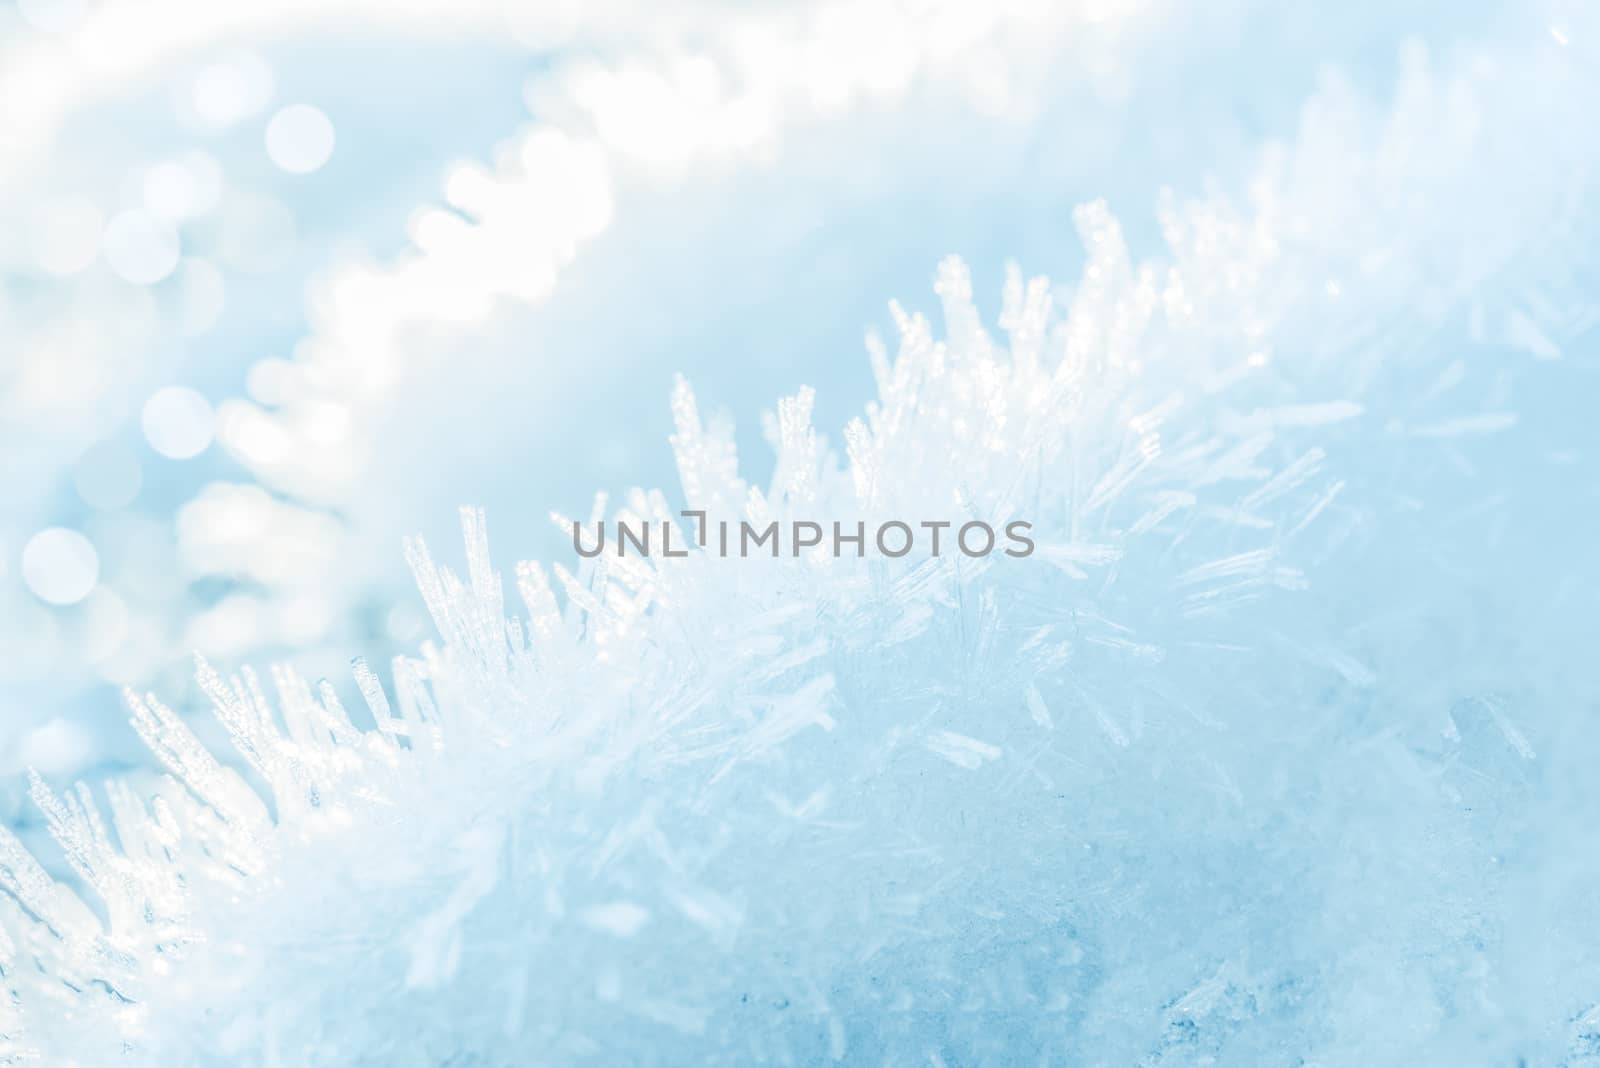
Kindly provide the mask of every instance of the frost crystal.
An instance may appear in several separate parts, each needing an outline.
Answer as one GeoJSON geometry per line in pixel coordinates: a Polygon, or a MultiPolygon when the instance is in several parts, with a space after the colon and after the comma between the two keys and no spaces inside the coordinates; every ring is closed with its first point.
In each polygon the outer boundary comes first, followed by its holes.
{"type": "MultiPolygon", "coordinates": [[[[1047,1060],[1154,1064],[1360,1051],[1367,1037],[1343,1031],[1388,984],[1426,1001],[1419,1036],[1448,1034],[1489,945],[1482,850],[1454,773],[1466,723],[1491,724],[1510,774],[1536,753],[1502,699],[1433,711],[1458,732],[1423,751],[1379,731],[1330,753],[1314,742],[1379,686],[1356,653],[1294,634],[1271,608],[1347,535],[1345,484],[1314,435],[1362,416],[1359,395],[1264,407],[1271,375],[1239,342],[1198,347],[1184,334],[1183,267],[1134,267],[1110,217],[1094,206],[1079,215],[1092,257],[1067,315],[1057,317],[1045,281],[1007,283],[1004,344],[982,329],[961,264],[940,267],[947,335],[902,312],[898,356],[874,350],[879,396],[835,455],[811,427],[809,392],[779,404],[775,477],[763,487],[742,480],[727,430],[704,422],[686,385],[675,394],[675,451],[687,507],[763,522],[951,513],[995,523],[1029,516],[1040,543],[1035,559],[654,556],[515,568],[523,609],[508,619],[479,511],[464,510],[465,578],[413,543],[406,551],[442,642],[393,664],[387,687],[363,661],[354,666],[366,713],[353,717],[329,683],[313,688],[287,669],[224,678],[202,661],[198,680],[266,801],[156,698],[128,695],[135,726],[171,774],[149,797],[111,783],[102,806],[83,785],[60,797],[36,779],[33,793],[99,913],[51,879],[10,835],[0,836],[7,1059],[55,1064],[461,1064],[816,1061],[973,1063],[1055,1051],[1047,1060]],[[1360,889],[1369,862],[1335,837],[1380,799],[1404,800],[1412,900],[1378,904],[1360,889]]],[[[615,514],[623,521],[674,522],[663,494],[633,492],[615,514]]]]}
{"type": "MultiPolygon", "coordinates": [[[[1169,206],[1170,261],[1137,264],[1103,204],[1078,212],[1089,261],[1070,295],[1012,272],[995,336],[984,327],[965,267],[947,260],[936,275],[945,330],[897,307],[898,353],[870,344],[878,397],[833,447],[813,426],[810,391],[782,400],[767,421],[777,458],[765,483],[741,473],[729,428],[703,417],[687,384],[672,396],[681,498],[636,490],[591,520],[680,524],[682,508],[765,526],[933,517],[1033,524],[1034,556],[597,556],[568,567],[517,564],[509,617],[480,511],[463,511],[466,574],[440,565],[420,542],[405,549],[439,639],[381,673],[354,663],[361,708],[284,668],[224,676],[202,661],[197,676],[239,758],[223,763],[155,696],[128,695],[134,726],[169,772],[154,788],[32,789],[84,895],[55,881],[10,833],[0,833],[0,1058],[51,1065],[519,1065],[533,1063],[1017,1063],[1142,1064],[1582,1063],[1595,1047],[1595,936],[1586,924],[1593,852],[1562,811],[1594,804],[1592,699],[1572,613],[1595,594],[1593,552],[1576,545],[1585,505],[1512,479],[1573,440],[1558,378],[1520,376],[1427,339],[1445,318],[1367,280],[1427,275],[1420,239],[1362,275],[1363,242],[1316,235],[1265,187],[1253,218],[1214,205],[1169,206]],[[1521,436],[1523,410],[1539,410],[1546,440],[1521,436]]],[[[1502,307],[1492,313],[1560,348],[1587,328],[1542,306],[1543,326],[1502,307]]],[[[1451,114],[1452,98],[1418,75],[1405,115],[1451,114]]],[[[1489,271],[1506,257],[1489,223],[1460,242],[1489,271]]],[[[1386,133],[1377,164],[1419,133],[1386,133]]],[[[1467,300],[1471,278],[1435,295],[1467,300]]]]}

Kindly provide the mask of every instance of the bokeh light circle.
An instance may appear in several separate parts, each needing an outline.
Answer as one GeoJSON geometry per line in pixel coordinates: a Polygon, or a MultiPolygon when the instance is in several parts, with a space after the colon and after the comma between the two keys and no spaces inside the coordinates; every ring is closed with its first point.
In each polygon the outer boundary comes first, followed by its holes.
{"type": "Polygon", "coordinates": [[[31,243],[34,260],[45,273],[59,277],[75,274],[87,268],[100,252],[104,218],[92,202],[83,197],[59,197],[36,207],[31,223],[31,243]]]}
{"type": "Polygon", "coordinates": [[[103,241],[103,253],[108,264],[118,276],[131,283],[142,285],[155,284],[170,275],[179,262],[181,248],[177,234],[170,226],[143,211],[131,210],[120,213],[107,225],[103,241]]]}
{"type": "Polygon", "coordinates": [[[318,108],[308,105],[292,105],[277,112],[266,127],[265,142],[268,155],[276,166],[290,174],[309,174],[321,168],[332,155],[335,144],[335,130],[327,115],[318,108]]]}
{"type": "Polygon", "coordinates": [[[146,438],[156,452],[170,459],[189,459],[202,453],[211,444],[214,434],[214,414],[210,403],[198,392],[190,388],[174,386],[155,391],[145,403],[142,414],[142,425],[146,438]]]}
{"type": "Polygon", "coordinates": [[[84,599],[95,587],[99,578],[99,557],[92,543],[83,534],[67,528],[55,527],[39,531],[26,544],[22,552],[21,571],[24,582],[35,595],[50,604],[62,606],[74,604],[84,599]]]}

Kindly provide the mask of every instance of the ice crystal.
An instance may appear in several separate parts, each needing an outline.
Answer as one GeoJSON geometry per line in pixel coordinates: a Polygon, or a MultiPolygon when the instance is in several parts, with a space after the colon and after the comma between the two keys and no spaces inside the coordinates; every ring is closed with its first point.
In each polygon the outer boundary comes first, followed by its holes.
{"type": "Polygon", "coordinates": [[[158,697],[129,694],[134,726],[168,772],[158,784],[32,790],[75,876],[61,884],[10,834],[0,834],[0,1058],[53,1065],[519,1065],[533,1063],[1571,1064],[1594,1062],[1600,989],[1592,914],[1596,683],[1586,642],[1597,592],[1591,422],[1583,401],[1595,320],[1588,256],[1571,239],[1591,217],[1589,150],[1561,143],[1582,113],[1593,80],[1537,53],[1440,81],[1414,56],[1387,123],[1333,88],[1294,155],[1269,165],[1248,212],[1211,200],[1165,207],[1167,259],[1139,262],[1104,204],[1077,213],[1088,262],[1071,288],[1012,272],[991,333],[959,261],[938,268],[943,327],[896,306],[897,350],[869,341],[877,399],[835,439],[817,432],[810,390],[782,399],[766,420],[774,473],[759,480],[686,383],[672,395],[679,493],[634,491],[590,517],[681,524],[683,508],[751,522],[1028,519],[1038,546],[1031,558],[659,555],[494,569],[482,512],[463,511],[464,573],[412,542],[405,550],[438,639],[380,671],[357,660],[351,686],[198,665],[198,679],[237,755],[222,760],[158,697]],[[1575,162],[1519,175],[1527,198],[1476,216],[1484,158],[1508,187],[1514,156],[1560,150],[1575,162]]]}
{"type": "MultiPolygon", "coordinates": [[[[1544,802],[1530,786],[1540,741],[1518,724],[1531,706],[1486,685],[1443,694],[1386,661],[1379,638],[1406,621],[1358,615],[1374,584],[1355,561],[1384,493],[1425,492],[1409,473],[1377,490],[1375,449],[1348,430],[1397,397],[1423,415],[1467,369],[1443,367],[1433,347],[1351,373],[1307,361],[1291,395],[1254,319],[1228,333],[1190,310],[1215,277],[1183,259],[1137,265],[1103,205],[1078,213],[1090,259],[1063,309],[1045,279],[1008,279],[998,338],[985,330],[958,260],[938,270],[945,331],[897,308],[898,353],[871,346],[879,395],[834,450],[812,425],[809,390],[782,401],[767,423],[777,462],[764,484],[742,474],[728,425],[704,417],[686,383],[672,397],[681,498],[634,490],[612,516],[680,524],[679,507],[758,522],[941,516],[1034,523],[1034,557],[626,556],[514,568],[519,606],[509,617],[480,511],[463,511],[466,574],[440,565],[421,543],[405,549],[439,639],[380,674],[356,662],[357,710],[328,682],[197,669],[240,762],[224,764],[155,696],[128,695],[134,725],[169,773],[154,789],[33,791],[93,907],[0,834],[4,1057],[53,1065],[163,1064],[891,1063],[1351,1063],[1419,1049],[1444,1062],[1492,1039],[1497,1050],[1561,1049],[1579,987],[1520,993],[1502,940],[1523,894],[1502,886],[1492,806],[1505,818],[1544,802]]],[[[1435,451],[1499,426],[1459,412],[1420,423],[1407,439],[1435,451]]],[[[1393,604],[1402,616],[1445,587],[1424,570],[1393,604]]],[[[1298,303],[1282,321],[1315,330],[1319,312],[1298,303]]]]}

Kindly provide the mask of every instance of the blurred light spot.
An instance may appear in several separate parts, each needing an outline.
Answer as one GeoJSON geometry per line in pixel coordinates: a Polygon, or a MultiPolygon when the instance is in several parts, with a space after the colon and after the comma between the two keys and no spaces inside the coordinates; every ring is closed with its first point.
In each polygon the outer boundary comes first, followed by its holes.
{"type": "Polygon", "coordinates": [[[79,459],[74,472],[74,485],[81,499],[91,507],[106,510],[124,507],[136,497],[142,485],[142,472],[137,458],[130,450],[111,442],[105,442],[91,448],[79,459]]]}
{"type": "Polygon", "coordinates": [[[185,154],[180,161],[188,173],[193,183],[193,193],[192,216],[203,216],[214,210],[220,202],[224,184],[223,168],[216,158],[207,152],[196,150],[185,154]]]}
{"type": "Polygon", "coordinates": [[[148,285],[165,279],[176,267],[180,257],[180,246],[177,234],[170,226],[141,211],[125,211],[114,217],[104,231],[103,250],[107,263],[118,276],[133,284],[148,285]]]}
{"type": "Polygon", "coordinates": [[[445,184],[445,195],[449,204],[461,211],[480,217],[486,213],[495,197],[496,185],[494,178],[476,162],[456,165],[448,174],[445,184]]]}
{"type": "Polygon", "coordinates": [[[282,461],[292,453],[294,443],[276,419],[250,404],[235,399],[224,402],[218,413],[218,434],[232,452],[238,455],[249,465],[271,466],[282,461]]]}
{"type": "Polygon", "coordinates": [[[217,254],[225,264],[241,272],[257,274],[270,272],[284,265],[294,250],[297,238],[295,218],[286,206],[271,197],[247,194],[239,194],[228,198],[223,207],[217,254]]]}
{"type": "Polygon", "coordinates": [[[225,598],[210,609],[197,616],[186,631],[185,644],[211,655],[231,657],[242,654],[258,641],[261,629],[261,603],[257,598],[242,594],[235,594],[225,598]]]}
{"type": "Polygon", "coordinates": [[[332,400],[321,399],[308,403],[302,415],[302,431],[308,440],[322,446],[341,446],[349,439],[353,419],[349,407],[332,400]]]}
{"type": "Polygon", "coordinates": [[[84,605],[80,649],[88,662],[94,663],[107,659],[120,650],[127,636],[129,627],[129,612],[122,598],[103,585],[91,592],[84,605]]]}
{"type": "Polygon", "coordinates": [[[48,274],[62,276],[74,274],[86,268],[99,254],[104,221],[97,207],[87,199],[79,197],[64,197],[46,202],[34,210],[31,231],[33,256],[40,268],[48,274]]]}
{"type": "Polygon", "coordinates": [[[449,255],[465,248],[473,236],[473,227],[456,212],[433,208],[425,208],[414,216],[408,224],[409,235],[415,245],[426,254],[449,255]]]}
{"type": "Polygon", "coordinates": [[[180,302],[180,329],[185,336],[193,337],[209,331],[219,320],[225,307],[226,295],[226,283],[223,273],[210,261],[197,258],[184,259],[180,272],[181,295],[180,302]]]}
{"type": "Polygon", "coordinates": [[[152,166],[145,172],[142,184],[142,197],[146,210],[155,218],[171,222],[182,221],[195,213],[199,192],[195,177],[183,162],[170,160],[152,166]]]}
{"type": "MultiPolygon", "coordinates": [[[[168,618],[179,609],[184,593],[183,583],[172,580],[180,568],[170,520],[156,518],[131,509],[96,515],[93,526],[94,540],[101,554],[104,574],[114,577],[119,595],[139,605],[142,611],[164,612],[168,618]]],[[[129,643],[140,641],[136,634],[129,643]]]]}
{"type": "Polygon", "coordinates": [[[74,29],[87,13],[88,6],[85,0],[17,0],[17,9],[24,21],[37,30],[49,33],[62,33],[74,29]]]}
{"type": "Polygon", "coordinates": [[[319,639],[333,623],[332,609],[326,598],[320,594],[307,591],[302,591],[284,600],[278,605],[277,620],[280,640],[292,645],[307,645],[319,639]]]}
{"type": "Polygon", "coordinates": [[[211,64],[201,69],[195,78],[192,90],[192,104],[195,114],[207,124],[221,129],[261,112],[271,99],[274,86],[274,78],[270,67],[258,57],[250,54],[242,54],[228,60],[211,64]]]}
{"type": "Polygon", "coordinates": [[[144,405],[142,419],[145,436],[155,451],[171,459],[187,459],[200,454],[210,445],[213,437],[213,411],[208,401],[192,388],[174,386],[164,388],[151,395],[144,405]]]}
{"type": "Polygon", "coordinates": [[[281,169],[292,174],[309,174],[321,168],[331,156],[335,145],[335,129],[325,113],[311,105],[293,105],[278,111],[271,119],[266,129],[265,142],[269,158],[281,169]]]}
{"type": "Polygon", "coordinates": [[[32,768],[45,775],[58,775],[78,772],[91,761],[95,747],[94,734],[87,726],[64,717],[57,717],[26,733],[19,744],[16,762],[18,766],[32,768]]]}
{"type": "Polygon", "coordinates": [[[272,357],[257,361],[248,372],[246,386],[251,397],[263,406],[281,406],[288,397],[294,371],[291,362],[280,358],[272,357]]]}
{"type": "Polygon", "coordinates": [[[37,533],[27,542],[22,555],[22,575],[26,585],[41,599],[54,605],[71,605],[85,598],[98,582],[99,568],[98,556],[92,543],[81,533],[65,528],[48,528],[37,533]]]}
{"type": "Polygon", "coordinates": [[[277,500],[258,486],[212,483],[177,512],[176,521],[178,547],[187,569],[193,574],[243,575],[269,587],[293,582],[302,585],[318,585],[332,577],[341,538],[340,522],[319,511],[277,500]],[[262,552],[262,545],[271,545],[271,552],[262,552]]]}

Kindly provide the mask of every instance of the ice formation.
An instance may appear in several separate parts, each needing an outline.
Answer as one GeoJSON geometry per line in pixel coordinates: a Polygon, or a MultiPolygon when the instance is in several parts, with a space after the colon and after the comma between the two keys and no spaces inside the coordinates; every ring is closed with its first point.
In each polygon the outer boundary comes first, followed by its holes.
{"type": "Polygon", "coordinates": [[[878,400],[831,445],[812,427],[810,392],[784,399],[765,424],[777,459],[770,479],[741,470],[726,422],[703,416],[687,384],[674,395],[679,493],[639,492],[591,517],[671,523],[683,507],[761,524],[955,515],[1033,523],[1032,558],[598,557],[569,569],[517,564],[510,616],[479,511],[464,511],[465,577],[406,547],[439,639],[380,674],[357,662],[354,687],[198,669],[243,770],[225,764],[157,697],[130,695],[135,725],[170,774],[156,786],[33,790],[78,878],[61,885],[8,833],[0,834],[0,1060],[49,1065],[514,1065],[551,1063],[1554,1064],[1600,1061],[1600,941],[1593,930],[1596,681],[1587,647],[1597,590],[1593,396],[1592,144],[1568,138],[1594,99],[1592,68],[1565,68],[1561,41],[1439,81],[1414,62],[1387,124],[1333,93],[1294,157],[1263,174],[1248,212],[1209,202],[1166,207],[1167,259],[1138,263],[1103,204],[1078,213],[1089,262],[1070,290],[1013,274],[992,335],[959,262],[940,266],[943,330],[897,308],[898,350],[871,345],[878,400]],[[1486,209],[1485,188],[1520,192],[1486,209]]]}
{"type": "MultiPolygon", "coordinates": [[[[1000,319],[1003,341],[985,329],[957,261],[940,266],[944,330],[898,310],[898,351],[872,346],[879,399],[844,430],[842,456],[815,432],[809,391],[785,399],[766,421],[777,464],[769,482],[742,475],[725,422],[700,414],[687,384],[673,398],[681,499],[709,514],[766,522],[954,514],[1029,519],[1039,551],[1031,558],[684,557],[516,565],[519,608],[508,617],[482,514],[464,510],[464,578],[408,545],[408,557],[440,639],[396,661],[386,684],[365,663],[354,668],[363,704],[275,668],[268,685],[249,672],[198,675],[247,770],[221,764],[158,698],[130,695],[135,725],[170,775],[149,793],[33,788],[90,901],[49,878],[10,835],[0,838],[8,996],[0,1054],[52,1064],[510,1065],[531,1063],[1577,1063],[1596,1040],[1593,937],[1578,924],[1562,940],[1522,919],[1540,892],[1569,900],[1593,865],[1565,851],[1554,827],[1533,844],[1508,839],[1550,803],[1594,804],[1575,768],[1592,742],[1550,755],[1544,743],[1571,730],[1534,675],[1504,660],[1461,669],[1453,627],[1493,627],[1504,606],[1479,611],[1434,599],[1472,591],[1446,559],[1458,545],[1453,516],[1433,521],[1428,539],[1383,540],[1397,500],[1475,501],[1472,446],[1513,422],[1440,345],[1351,369],[1306,359],[1286,369],[1269,355],[1288,326],[1314,334],[1338,321],[1324,292],[1298,293],[1272,319],[1197,313],[1201,297],[1267,313],[1221,266],[1258,254],[1215,214],[1172,210],[1170,263],[1136,264],[1103,206],[1078,213],[1090,259],[1058,312],[1046,280],[1012,274],[1000,319]],[[1186,262],[1184,234],[1205,223],[1210,253],[1186,262]],[[1536,887],[1505,865],[1508,855],[1545,864],[1536,887]],[[1418,450],[1405,471],[1389,460],[1397,447],[1418,450]]],[[[661,493],[632,492],[617,519],[669,522],[679,509],[661,493]]],[[[1515,524],[1492,492],[1477,514],[1515,524]]],[[[1594,572],[1568,572],[1572,591],[1591,589],[1594,572]]]]}

